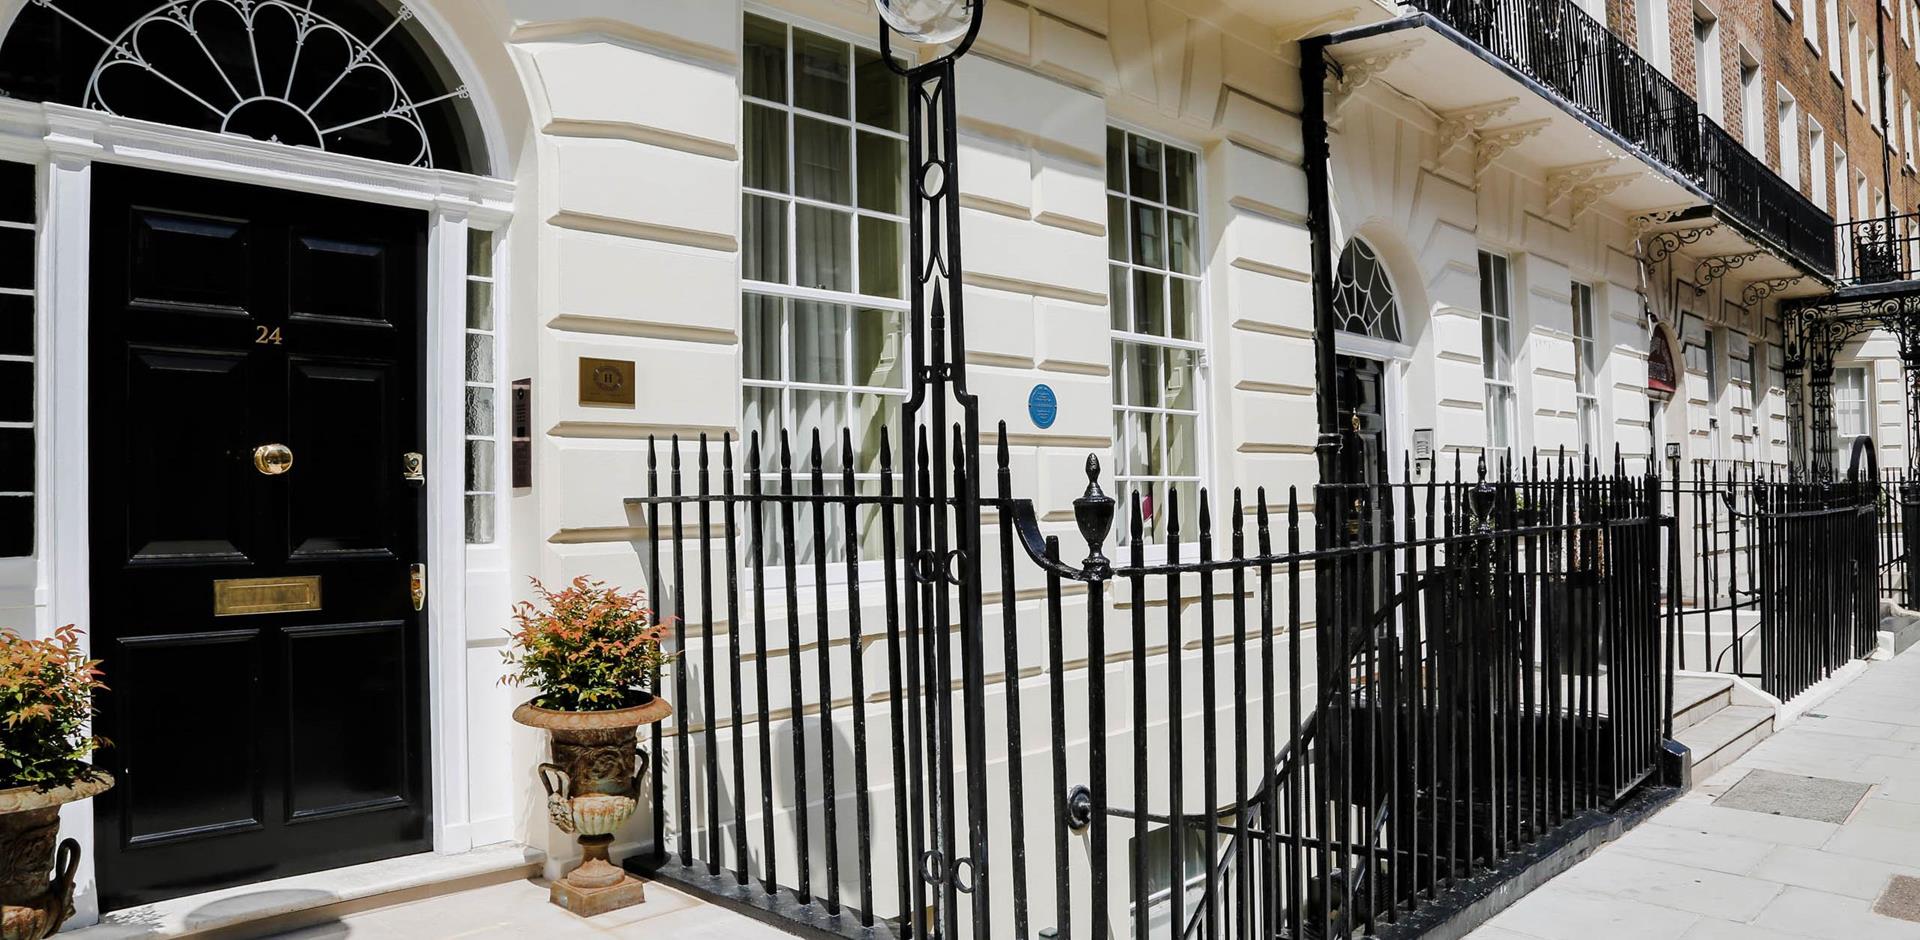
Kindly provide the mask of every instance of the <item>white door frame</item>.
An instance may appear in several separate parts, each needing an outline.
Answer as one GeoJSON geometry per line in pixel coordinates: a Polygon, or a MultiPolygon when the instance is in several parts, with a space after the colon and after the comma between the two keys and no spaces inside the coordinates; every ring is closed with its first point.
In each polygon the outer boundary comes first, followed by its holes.
{"type": "Polygon", "coordinates": [[[1405,370],[1412,360],[1413,348],[1407,344],[1340,330],[1335,333],[1336,355],[1376,360],[1382,364],[1383,386],[1383,416],[1388,424],[1387,445],[1387,480],[1400,484],[1397,474],[1406,466],[1412,431],[1407,426],[1404,398],[1405,370]]]}
{"type": "MultiPolygon", "coordinates": [[[[37,283],[36,391],[39,402],[37,563],[32,578],[42,634],[59,623],[90,627],[88,345],[92,166],[105,163],[424,210],[429,213],[425,366],[425,415],[430,485],[426,547],[432,599],[427,616],[432,839],[436,853],[456,853],[471,848],[465,611],[466,555],[464,524],[464,365],[467,232],[470,226],[503,231],[511,219],[515,185],[507,180],[405,166],[123,118],[72,106],[0,100],[0,157],[41,166],[37,283]]],[[[85,852],[78,880],[76,924],[98,918],[92,852],[85,852]]],[[[93,846],[92,808],[83,803],[64,808],[63,833],[93,846]]],[[[505,275],[504,254],[496,258],[496,272],[505,275]]]]}

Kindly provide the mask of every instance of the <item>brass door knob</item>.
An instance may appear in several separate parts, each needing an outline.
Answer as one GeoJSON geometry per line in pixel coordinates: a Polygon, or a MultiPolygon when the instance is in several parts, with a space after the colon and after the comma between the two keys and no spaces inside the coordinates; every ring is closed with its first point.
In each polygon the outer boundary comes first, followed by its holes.
{"type": "Polygon", "coordinates": [[[253,464],[261,474],[271,476],[283,474],[289,471],[293,465],[293,453],[285,444],[272,443],[257,446],[253,452],[253,464]]]}

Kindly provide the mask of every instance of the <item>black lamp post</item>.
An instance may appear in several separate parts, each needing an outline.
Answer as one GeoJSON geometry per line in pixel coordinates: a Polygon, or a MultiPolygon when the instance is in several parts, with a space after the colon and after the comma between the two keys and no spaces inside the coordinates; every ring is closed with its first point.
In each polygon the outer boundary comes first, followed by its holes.
{"type": "Polygon", "coordinates": [[[908,841],[912,887],[903,916],[909,936],[959,937],[961,894],[968,895],[974,924],[991,923],[985,812],[989,801],[984,774],[965,774],[967,817],[962,838],[953,793],[953,767],[986,767],[980,544],[978,401],[966,385],[954,66],[978,35],[985,0],[873,0],[881,21],[882,57],[905,80],[908,99],[909,336],[913,381],[901,415],[902,536],[913,601],[903,606],[910,665],[902,694],[912,704],[908,748],[915,772],[901,784],[914,788],[908,841]],[[893,52],[894,34],[934,52],[910,67],[896,63],[893,52]],[[958,644],[952,643],[947,624],[958,624],[958,644]],[[957,683],[962,701],[957,711],[953,691],[957,683]]]}

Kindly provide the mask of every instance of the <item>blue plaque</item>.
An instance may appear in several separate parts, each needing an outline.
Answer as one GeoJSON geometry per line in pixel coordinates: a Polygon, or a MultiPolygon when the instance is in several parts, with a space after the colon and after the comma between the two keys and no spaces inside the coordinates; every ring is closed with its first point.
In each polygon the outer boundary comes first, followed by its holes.
{"type": "Polygon", "coordinates": [[[1057,397],[1053,389],[1044,383],[1033,386],[1028,398],[1028,411],[1032,424],[1041,429],[1049,429],[1055,422],[1058,411],[1057,397]]]}

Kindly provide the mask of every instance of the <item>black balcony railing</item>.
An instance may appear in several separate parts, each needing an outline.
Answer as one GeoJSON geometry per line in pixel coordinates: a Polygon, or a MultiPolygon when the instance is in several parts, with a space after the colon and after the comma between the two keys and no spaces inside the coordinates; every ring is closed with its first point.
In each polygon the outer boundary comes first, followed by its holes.
{"type": "Polygon", "coordinates": [[[1841,224],[1837,227],[1840,254],[1839,275],[1844,283],[1864,285],[1920,278],[1920,214],[1910,213],[1891,216],[1884,215],[1841,224]]]}
{"type": "Polygon", "coordinates": [[[1704,114],[1700,118],[1699,179],[1723,210],[1772,238],[1795,257],[1813,266],[1819,274],[1834,275],[1834,224],[1830,216],[1778,176],[1755,155],[1704,114]]]}
{"type": "Polygon", "coordinates": [[[1763,234],[1804,266],[1829,277],[1834,273],[1834,235],[1831,218],[1699,112],[1694,100],[1599,21],[1568,0],[1404,0],[1409,7],[1425,12],[1551,91],[1557,97],[1639,149],[1646,156],[1700,185],[1725,212],[1763,234]]]}

